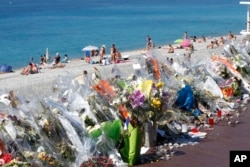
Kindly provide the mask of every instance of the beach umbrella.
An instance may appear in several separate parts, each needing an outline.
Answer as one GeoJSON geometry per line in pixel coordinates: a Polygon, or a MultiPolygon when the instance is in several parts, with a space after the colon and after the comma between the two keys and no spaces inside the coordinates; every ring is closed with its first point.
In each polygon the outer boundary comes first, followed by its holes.
{"type": "Polygon", "coordinates": [[[97,46],[89,45],[85,47],[81,50],[84,51],[88,51],[99,50],[99,48],[97,46]]]}
{"type": "Polygon", "coordinates": [[[49,61],[50,57],[49,53],[49,49],[47,47],[46,50],[46,56],[45,54],[46,61],[49,61]]]}
{"type": "Polygon", "coordinates": [[[177,44],[178,44],[182,42],[184,40],[182,39],[177,39],[173,42],[177,44]]]}
{"type": "Polygon", "coordinates": [[[184,39],[181,43],[180,45],[183,47],[189,47],[190,45],[190,41],[188,39],[184,39]]]}

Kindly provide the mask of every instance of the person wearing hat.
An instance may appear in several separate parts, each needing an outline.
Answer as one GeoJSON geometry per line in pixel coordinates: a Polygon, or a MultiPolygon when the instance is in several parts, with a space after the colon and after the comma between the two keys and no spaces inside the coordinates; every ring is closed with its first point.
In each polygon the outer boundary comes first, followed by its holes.
{"type": "Polygon", "coordinates": [[[104,57],[105,53],[105,47],[106,49],[105,45],[101,45],[103,46],[100,48],[99,56],[100,54],[100,59],[99,63],[102,64],[102,61],[104,57]]]}

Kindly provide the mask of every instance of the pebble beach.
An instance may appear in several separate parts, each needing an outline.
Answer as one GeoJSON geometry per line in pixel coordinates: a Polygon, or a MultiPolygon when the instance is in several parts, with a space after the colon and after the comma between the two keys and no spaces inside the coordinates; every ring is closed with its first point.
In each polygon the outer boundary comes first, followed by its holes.
{"type": "MultiPolygon", "coordinates": [[[[62,75],[68,73],[74,78],[75,78],[82,74],[83,70],[87,70],[90,73],[95,72],[93,67],[97,67],[103,74],[110,73],[113,66],[112,64],[104,66],[100,66],[99,64],[87,64],[84,60],[76,59],[72,59],[64,68],[46,69],[41,69],[39,73],[34,75],[28,75],[26,76],[21,74],[22,69],[18,69],[11,73],[5,73],[0,75],[0,87],[8,90],[21,91],[25,91],[29,92],[30,90],[36,93],[41,94],[45,94],[51,89],[51,85],[58,75],[62,75]]],[[[213,54],[221,54],[224,46],[220,46],[213,49],[207,49],[207,45],[209,45],[211,40],[216,39],[216,37],[213,38],[209,39],[205,42],[198,43],[198,42],[193,43],[194,45],[195,51],[192,53],[191,58],[192,63],[196,63],[200,61],[207,60],[211,58],[213,54]]],[[[148,51],[145,49],[140,49],[142,50],[127,51],[120,53],[123,55],[129,55],[129,60],[116,64],[121,70],[122,72],[126,73],[125,77],[132,72],[134,72],[132,65],[138,63],[138,58],[143,60],[143,55],[148,51]]],[[[160,52],[157,58],[161,61],[166,62],[167,57],[171,58],[175,61],[181,61],[185,58],[184,53],[188,54],[190,52],[185,49],[175,49],[175,53],[168,53],[168,44],[162,46],[156,46],[156,50],[160,52]]],[[[92,58],[96,61],[99,61],[99,56],[92,58]]],[[[239,34],[237,41],[241,41],[242,38],[239,34]]],[[[173,44],[174,48],[178,46],[178,44],[173,44]]],[[[109,48],[106,49],[109,51],[109,48]]]]}

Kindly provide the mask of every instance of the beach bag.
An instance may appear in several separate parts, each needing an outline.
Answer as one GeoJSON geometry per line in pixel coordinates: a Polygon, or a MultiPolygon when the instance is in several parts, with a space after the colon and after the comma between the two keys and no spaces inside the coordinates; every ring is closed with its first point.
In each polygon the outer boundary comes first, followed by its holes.
{"type": "Polygon", "coordinates": [[[7,72],[12,72],[12,66],[5,64],[4,64],[0,66],[0,72],[6,73],[7,72]]]}

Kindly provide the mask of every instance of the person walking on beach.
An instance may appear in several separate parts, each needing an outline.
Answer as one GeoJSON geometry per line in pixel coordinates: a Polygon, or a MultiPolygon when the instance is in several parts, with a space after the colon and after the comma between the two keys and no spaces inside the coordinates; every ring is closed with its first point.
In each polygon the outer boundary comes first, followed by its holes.
{"type": "Polygon", "coordinates": [[[102,45],[102,46],[99,53],[100,57],[100,60],[99,62],[101,65],[105,54],[105,50],[106,46],[104,45],[102,45]]]}

